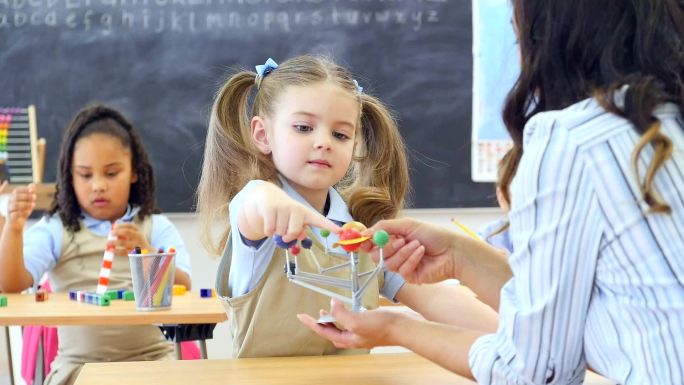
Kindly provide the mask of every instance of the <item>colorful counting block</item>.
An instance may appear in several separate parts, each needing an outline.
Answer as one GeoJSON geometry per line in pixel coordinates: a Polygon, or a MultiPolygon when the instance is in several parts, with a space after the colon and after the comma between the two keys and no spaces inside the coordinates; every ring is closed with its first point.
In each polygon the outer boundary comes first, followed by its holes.
{"type": "Polygon", "coordinates": [[[8,298],[5,296],[0,296],[0,307],[7,307],[8,303],[8,298]]]}
{"type": "Polygon", "coordinates": [[[111,302],[110,299],[104,296],[98,296],[97,300],[95,304],[99,306],[109,306],[111,302]]]}
{"type": "Polygon", "coordinates": [[[209,298],[213,297],[213,289],[211,288],[201,288],[200,291],[200,297],[203,298],[209,298]]]}
{"type": "Polygon", "coordinates": [[[126,291],[123,293],[123,297],[124,301],[132,301],[135,299],[134,296],[134,292],[132,291],[126,291]]]}
{"type": "Polygon", "coordinates": [[[118,298],[119,299],[123,299],[124,297],[124,293],[128,290],[123,289],[119,289],[121,290],[117,290],[118,298]]]}
{"type": "Polygon", "coordinates": [[[104,295],[100,295],[92,293],[86,293],[85,297],[85,301],[86,303],[100,306],[109,306],[110,304],[110,299],[104,295]]]}
{"type": "Polygon", "coordinates": [[[69,293],[69,299],[74,301],[78,301],[78,292],[75,290],[70,290],[69,293]]]}
{"type": "Polygon", "coordinates": [[[38,302],[43,302],[47,300],[48,296],[47,292],[46,292],[42,290],[38,290],[35,294],[35,301],[38,302]]]}
{"type": "Polygon", "coordinates": [[[173,285],[173,295],[183,295],[186,293],[186,289],[187,290],[185,285],[173,285]]]}
{"type": "Polygon", "coordinates": [[[119,296],[119,292],[117,291],[106,291],[103,296],[106,297],[110,300],[116,300],[120,298],[119,296]]]}

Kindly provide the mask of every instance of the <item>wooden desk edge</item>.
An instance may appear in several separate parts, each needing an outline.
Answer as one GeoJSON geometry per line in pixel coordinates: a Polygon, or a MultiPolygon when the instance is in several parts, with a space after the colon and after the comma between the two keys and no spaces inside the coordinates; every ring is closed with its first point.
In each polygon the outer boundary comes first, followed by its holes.
{"type": "MultiPolygon", "coordinates": [[[[193,324],[220,323],[227,320],[227,314],[216,298],[206,299],[193,299],[199,302],[204,301],[217,301],[207,307],[188,311],[180,314],[186,304],[175,302],[178,307],[167,310],[152,311],[148,312],[135,310],[134,304],[126,305],[133,307],[109,312],[109,307],[99,308],[95,305],[74,303],[74,309],[67,310],[76,310],[80,307],[94,310],[90,313],[76,315],[72,314],[66,315],[54,310],[46,310],[28,314],[17,312],[24,310],[26,305],[32,303],[34,296],[29,294],[0,294],[8,298],[8,306],[0,309],[0,326],[13,326],[20,325],[24,326],[49,325],[63,326],[88,325],[109,325],[114,324],[118,325],[177,324],[193,324]],[[12,309],[14,303],[16,308],[12,309]]],[[[36,306],[50,306],[50,301],[54,301],[57,306],[63,306],[71,302],[67,293],[51,293],[46,302],[36,304],[36,306]]],[[[189,293],[185,295],[191,295],[197,293],[189,293]]]]}

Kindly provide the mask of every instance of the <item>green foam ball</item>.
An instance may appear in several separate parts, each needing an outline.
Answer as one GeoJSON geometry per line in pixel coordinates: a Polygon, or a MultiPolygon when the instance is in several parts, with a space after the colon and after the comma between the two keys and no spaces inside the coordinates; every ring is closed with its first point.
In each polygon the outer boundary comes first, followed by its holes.
{"type": "Polygon", "coordinates": [[[389,235],[386,231],[382,230],[378,230],[380,231],[375,232],[373,236],[373,240],[376,245],[380,247],[384,247],[389,241],[389,235]]]}

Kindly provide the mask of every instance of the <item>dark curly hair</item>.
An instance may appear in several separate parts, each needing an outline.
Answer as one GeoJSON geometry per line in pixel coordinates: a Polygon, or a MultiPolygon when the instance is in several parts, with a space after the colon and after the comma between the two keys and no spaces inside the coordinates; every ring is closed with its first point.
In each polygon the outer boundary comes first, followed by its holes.
{"type": "MultiPolygon", "coordinates": [[[[654,153],[643,179],[637,173],[636,177],[644,200],[653,212],[669,212],[671,207],[660,199],[653,185],[654,175],[671,155],[673,148],[671,140],[659,131],[661,125],[652,113],[658,105],[667,102],[674,102],[684,112],[684,13],[681,0],[512,0],[521,54],[521,72],[505,103],[503,118],[513,139],[516,155],[523,155],[522,141],[524,126],[530,118],[539,112],[562,109],[589,97],[595,97],[606,110],[628,119],[641,136],[632,153],[633,167],[636,171],[636,159],[647,144],[653,145],[654,153]],[[628,85],[623,106],[615,105],[615,92],[628,85]]],[[[515,167],[506,171],[515,174],[515,167]]]]}
{"type": "Polygon", "coordinates": [[[137,182],[131,185],[129,203],[140,208],[137,215],[141,219],[159,211],[156,205],[155,196],[155,183],[152,166],[139,136],[131,123],[118,111],[102,105],[95,105],[84,108],[77,113],[68,127],[61,146],[57,174],[56,193],[48,213],[52,215],[58,213],[66,229],[71,232],[80,231],[81,210],[72,183],[72,161],[75,144],[78,140],[94,134],[105,134],[119,139],[123,145],[131,150],[133,171],[137,176],[137,182]]]}

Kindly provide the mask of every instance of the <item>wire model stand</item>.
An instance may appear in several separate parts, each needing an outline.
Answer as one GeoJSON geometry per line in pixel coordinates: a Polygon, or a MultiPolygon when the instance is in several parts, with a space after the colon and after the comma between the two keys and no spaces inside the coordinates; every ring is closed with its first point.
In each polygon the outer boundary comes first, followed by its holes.
{"type": "MultiPolygon", "coordinates": [[[[313,243],[311,239],[307,238],[300,241],[301,248],[296,239],[285,243],[279,235],[274,236],[277,247],[285,249],[285,270],[288,280],[293,283],[335,299],[339,300],[350,305],[353,312],[360,312],[366,310],[362,305],[363,295],[370,285],[384,267],[383,248],[389,240],[389,235],[385,230],[374,232],[372,242],[379,247],[379,262],[374,269],[364,272],[359,272],[359,256],[357,252],[360,248],[362,243],[370,239],[369,237],[362,237],[361,232],[367,228],[359,222],[348,222],[342,227],[343,231],[339,234],[339,241],[333,244],[333,248],[340,246],[349,254],[329,252],[327,242],[330,232],[324,229],[319,232],[326,241],[325,253],[344,261],[341,263],[330,267],[322,268],[319,263],[311,248],[313,243]],[[303,249],[306,250],[304,254],[315,264],[318,273],[305,272],[299,269],[298,259],[303,249]],[[350,272],[350,279],[344,279],[328,275],[328,273],[348,268],[350,272]],[[347,297],[323,287],[321,285],[351,290],[351,296],[347,297]]],[[[318,323],[325,323],[334,322],[333,315],[329,314],[319,318],[318,323]]]]}

